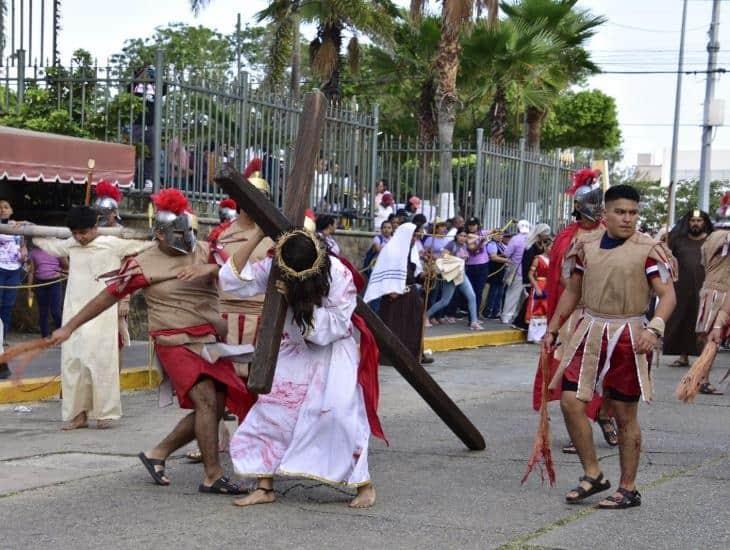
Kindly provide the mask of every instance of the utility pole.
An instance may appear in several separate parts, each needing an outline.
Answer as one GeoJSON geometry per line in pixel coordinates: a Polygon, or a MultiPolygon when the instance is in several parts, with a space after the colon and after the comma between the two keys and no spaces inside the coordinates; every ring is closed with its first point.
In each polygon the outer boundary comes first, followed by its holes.
{"type": "Polygon", "coordinates": [[[670,227],[674,224],[676,216],[676,191],[677,181],[676,174],[677,170],[678,140],[680,116],[683,73],[684,63],[684,53],[686,29],[687,8],[688,0],[683,0],[683,6],[680,41],[677,75],[673,129],[669,185],[668,227],[670,227]]]}
{"type": "Polygon", "coordinates": [[[702,140],[699,191],[699,206],[701,210],[709,211],[709,198],[711,178],[711,152],[713,129],[713,122],[711,118],[716,79],[717,57],[720,47],[718,39],[719,27],[720,0],[713,0],[712,17],[709,33],[709,41],[707,46],[708,56],[706,89],[704,106],[702,140]]]}

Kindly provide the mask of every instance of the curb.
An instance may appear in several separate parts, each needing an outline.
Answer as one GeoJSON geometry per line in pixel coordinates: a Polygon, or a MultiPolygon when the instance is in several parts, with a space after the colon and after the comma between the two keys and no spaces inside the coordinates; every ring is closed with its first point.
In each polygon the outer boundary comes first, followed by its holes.
{"type": "MultiPolygon", "coordinates": [[[[521,343],[525,341],[524,332],[517,330],[499,330],[428,337],[424,338],[424,348],[436,352],[453,351],[463,349],[470,349],[487,346],[497,346],[521,343]]],[[[9,381],[0,381],[0,404],[7,404],[52,399],[58,397],[60,392],[60,376],[24,379],[19,385],[9,381]]],[[[120,377],[120,388],[125,391],[157,388],[160,382],[158,370],[145,367],[135,367],[122,370],[120,377]]]]}
{"type": "Polygon", "coordinates": [[[478,331],[442,336],[434,336],[424,338],[424,348],[436,352],[451,351],[489,346],[497,346],[522,343],[526,341],[525,332],[514,329],[506,329],[508,330],[484,331],[478,331]]]}
{"type": "MultiPolygon", "coordinates": [[[[0,404],[6,404],[51,399],[59,397],[61,387],[60,376],[25,379],[19,384],[9,381],[0,381],[0,404]]],[[[156,388],[161,379],[155,368],[150,370],[146,367],[135,367],[122,370],[120,377],[120,388],[125,391],[156,388]]]]}

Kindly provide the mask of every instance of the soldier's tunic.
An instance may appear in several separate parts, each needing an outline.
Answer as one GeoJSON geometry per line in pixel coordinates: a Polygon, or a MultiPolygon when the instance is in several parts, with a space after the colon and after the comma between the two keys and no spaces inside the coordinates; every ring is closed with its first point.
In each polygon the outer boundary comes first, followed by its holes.
{"type": "Polygon", "coordinates": [[[633,401],[640,397],[649,402],[653,395],[647,355],[633,352],[636,340],[646,324],[645,314],[652,295],[650,279],[657,276],[666,282],[675,275],[674,262],[670,251],[662,244],[638,232],[624,241],[612,239],[604,231],[579,238],[567,256],[564,265],[564,275],[568,276],[575,270],[582,272],[581,298],[585,307],[584,314],[567,346],[558,369],[551,383],[551,387],[575,390],[577,399],[587,402],[591,401],[595,391],[602,395],[606,389],[613,399],[633,401]]]}
{"type": "Polygon", "coordinates": [[[716,230],[708,236],[702,247],[701,254],[701,262],[705,269],[705,280],[699,294],[699,307],[695,331],[699,333],[706,333],[712,330],[716,318],[730,289],[730,257],[728,253],[730,246],[730,230],[716,230]]]}
{"type": "Polygon", "coordinates": [[[204,346],[219,342],[225,335],[226,327],[219,313],[218,304],[218,291],[214,280],[182,281],[176,277],[181,270],[193,264],[207,264],[209,259],[209,249],[207,243],[198,243],[192,254],[172,256],[164,253],[156,246],[125,263],[119,274],[134,273],[137,266],[143,274],[133,274],[128,282],[111,284],[107,290],[118,299],[141,288],[147,303],[149,332],[154,341],[155,351],[165,375],[169,378],[181,408],[194,409],[193,403],[188,395],[191,388],[203,377],[212,378],[226,393],[226,407],[242,419],[254,401],[239,377],[229,359],[219,359],[213,363],[203,358],[204,346]]]}

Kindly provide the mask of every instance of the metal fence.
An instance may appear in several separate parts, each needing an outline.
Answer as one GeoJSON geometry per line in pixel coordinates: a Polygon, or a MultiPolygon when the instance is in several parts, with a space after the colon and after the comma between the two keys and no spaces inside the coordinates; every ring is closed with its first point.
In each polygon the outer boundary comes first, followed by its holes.
{"type": "MultiPolygon", "coordinates": [[[[270,183],[272,199],[281,207],[302,108],[299,100],[263,92],[249,81],[245,72],[234,75],[190,71],[172,72],[158,55],[156,65],[133,72],[123,67],[100,67],[85,65],[63,68],[25,67],[24,63],[0,69],[0,117],[21,113],[24,107],[41,104],[45,123],[53,124],[50,130],[132,144],[137,149],[136,186],[139,192],[172,185],[184,191],[204,214],[212,214],[221,195],[211,180],[222,163],[233,163],[241,171],[252,158],[261,158],[263,176],[270,183]]],[[[415,140],[379,135],[378,106],[365,113],[353,105],[329,105],[310,202],[316,212],[335,214],[346,228],[372,229],[376,179],[387,179],[396,202],[404,205],[412,194],[421,198],[423,211],[430,219],[458,214],[480,217],[485,227],[498,227],[511,218],[525,218],[533,222],[544,221],[557,229],[570,214],[564,193],[574,166],[562,161],[559,153],[539,154],[520,146],[495,146],[484,139],[484,131],[478,128],[472,142],[455,144],[452,151],[453,199],[439,190],[439,144],[419,145],[415,140]]]]}

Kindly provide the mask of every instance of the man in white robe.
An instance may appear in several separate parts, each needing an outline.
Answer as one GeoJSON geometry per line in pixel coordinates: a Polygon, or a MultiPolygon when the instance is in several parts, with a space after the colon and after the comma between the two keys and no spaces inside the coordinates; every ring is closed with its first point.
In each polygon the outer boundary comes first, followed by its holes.
{"type": "MultiPolygon", "coordinates": [[[[61,354],[62,417],[65,423],[62,429],[69,430],[86,427],[89,419],[95,420],[99,429],[109,428],[112,421],[122,416],[118,360],[118,314],[116,304],[79,329],[62,345],[61,354]]],[[[67,239],[43,238],[33,238],[34,244],[51,255],[69,258],[69,276],[66,287],[63,315],[64,324],[72,317],[92,298],[105,288],[105,282],[96,279],[99,275],[119,268],[124,257],[136,254],[151,246],[152,242],[123,239],[111,236],[98,236],[97,231],[97,213],[90,207],[75,207],[70,210],[68,224],[73,236],[67,239]]]]}
{"type": "MultiPolygon", "coordinates": [[[[291,305],[298,286],[310,283],[309,279],[329,280],[329,288],[310,312],[311,318],[303,320],[305,329],[295,320],[296,308],[289,305],[271,392],[260,395],[231,440],[231,459],[238,476],[258,478],[257,488],[248,496],[235,502],[238,507],[273,502],[273,475],[305,477],[329,483],[357,488],[358,495],[349,503],[351,507],[363,508],[374,505],[375,493],[368,470],[369,434],[384,438],[377,416],[377,391],[369,392],[361,381],[362,362],[354,334],[354,320],[357,292],[351,272],[335,257],[328,257],[322,242],[302,230],[280,238],[276,251],[277,263],[282,274],[277,286],[291,305]],[[284,259],[287,254],[310,255],[304,268],[290,268],[284,259]],[[316,247],[316,260],[312,261],[311,254],[316,247]]],[[[244,244],[221,269],[219,279],[222,290],[244,298],[265,292],[272,264],[272,257],[253,263],[247,261],[262,234],[244,244]]],[[[373,358],[372,380],[377,384],[377,353],[373,358]]],[[[366,328],[360,325],[361,338],[372,338],[366,328]]],[[[318,283],[305,288],[320,288],[318,283]]]]}

